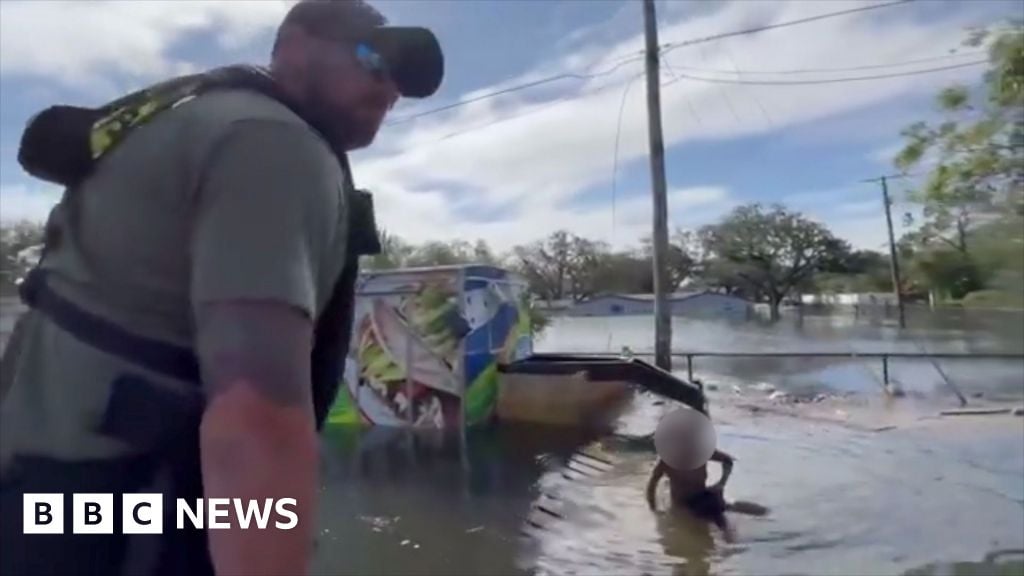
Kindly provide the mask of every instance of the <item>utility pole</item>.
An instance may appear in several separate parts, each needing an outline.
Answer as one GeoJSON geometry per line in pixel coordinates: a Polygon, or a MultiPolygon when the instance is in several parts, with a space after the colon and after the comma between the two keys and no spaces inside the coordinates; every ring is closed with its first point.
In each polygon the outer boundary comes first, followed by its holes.
{"type": "Polygon", "coordinates": [[[653,0],[643,0],[643,8],[646,50],[645,60],[651,177],[653,196],[653,272],[655,297],[654,304],[655,326],[655,359],[657,367],[671,371],[671,317],[670,305],[666,291],[669,279],[667,267],[668,247],[667,212],[667,198],[660,95],[659,51],[656,14],[653,0]]]}
{"type": "Polygon", "coordinates": [[[890,252],[891,274],[894,293],[897,301],[899,326],[901,329],[906,328],[905,311],[901,287],[901,278],[896,246],[894,236],[891,214],[891,202],[888,191],[887,182],[888,176],[883,176],[876,179],[867,180],[867,182],[880,182],[882,189],[883,199],[888,232],[889,248],[890,252]]]}

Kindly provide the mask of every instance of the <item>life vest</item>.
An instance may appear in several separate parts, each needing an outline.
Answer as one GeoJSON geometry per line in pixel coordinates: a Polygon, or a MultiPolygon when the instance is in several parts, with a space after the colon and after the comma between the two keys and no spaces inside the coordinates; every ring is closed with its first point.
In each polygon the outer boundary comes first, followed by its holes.
{"type": "MultiPolygon", "coordinates": [[[[4,505],[2,541],[6,542],[0,571],[106,574],[127,570],[149,574],[212,573],[203,531],[174,529],[174,498],[202,498],[202,482],[199,460],[198,429],[203,406],[180,402],[180,395],[164,394],[149,383],[127,375],[114,382],[102,432],[121,439],[143,439],[156,448],[140,455],[106,461],[66,462],[42,458],[23,458],[0,491],[4,505]],[[146,491],[164,492],[165,530],[159,541],[159,551],[149,554],[148,569],[128,558],[127,536],[116,534],[101,541],[71,537],[59,542],[21,535],[21,495],[24,491],[69,493],[78,492],[115,493],[146,491]],[[151,421],[185,422],[170,433],[151,421]],[[157,409],[162,418],[145,417],[157,409]],[[55,544],[56,554],[47,551],[55,544]]],[[[33,176],[64,186],[64,195],[79,193],[79,187],[106,155],[120,145],[131,131],[186,100],[220,89],[248,89],[264,94],[286,105],[329,141],[325,132],[307,119],[261,68],[234,66],[174,79],[141,90],[98,108],[54,106],[33,117],[23,135],[18,158],[24,169],[33,176]]],[[[346,153],[331,145],[347,181],[349,231],[346,263],[323,310],[316,319],[311,364],[312,393],[317,430],[321,429],[338,392],[351,336],[359,257],[380,252],[371,195],[354,187],[346,153]]],[[[86,344],[157,373],[200,385],[199,364],[193,349],[137,335],[69,302],[50,288],[46,271],[41,268],[48,249],[60,240],[51,228],[47,233],[40,261],[20,285],[21,298],[27,306],[86,344]]]]}

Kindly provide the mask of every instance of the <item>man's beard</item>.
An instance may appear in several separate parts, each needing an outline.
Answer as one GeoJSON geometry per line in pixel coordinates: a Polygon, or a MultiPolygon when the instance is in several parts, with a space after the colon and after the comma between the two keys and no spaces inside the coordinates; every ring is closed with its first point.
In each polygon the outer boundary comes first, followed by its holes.
{"type": "Polygon", "coordinates": [[[336,150],[347,151],[365,147],[372,142],[374,136],[366,134],[366,130],[362,128],[350,110],[331,104],[327,96],[325,87],[315,74],[310,76],[305,93],[305,100],[304,104],[305,112],[310,121],[322,132],[336,150]]]}

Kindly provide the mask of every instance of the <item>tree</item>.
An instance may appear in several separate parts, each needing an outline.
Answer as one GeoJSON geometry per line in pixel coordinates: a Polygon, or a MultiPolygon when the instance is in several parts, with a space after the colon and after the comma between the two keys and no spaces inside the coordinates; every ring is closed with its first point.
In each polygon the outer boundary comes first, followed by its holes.
{"type": "Polygon", "coordinates": [[[568,297],[578,301],[593,295],[598,289],[598,280],[609,250],[604,244],[579,237],[565,231],[557,231],[543,241],[538,241],[526,246],[518,246],[513,251],[514,256],[513,265],[529,284],[535,295],[548,300],[559,300],[568,297]]]}
{"type": "Polygon", "coordinates": [[[778,320],[780,303],[795,287],[804,283],[820,269],[836,252],[842,244],[824,226],[777,205],[767,210],[758,203],[736,208],[719,223],[701,228],[701,235],[706,253],[727,278],[738,279],[752,291],[761,294],[769,301],[772,320],[778,320]]]}
{"type": "Polygon", "coordinates": [[[940,243],[964,255],[969,253],[968,236],[974,225],[995,215],[1024,213],[1024,156],[1020,153],[1024,142],[1024,34],[1018,22],[1003,30],[975,30],[963,44],[975,48],[992,39],[987,48],[989,64],[980,94],[973,95],[968,87],[956,84],[941,91],[936,99],[945,120],[936,126],[923,122],[914,123],[901,133],[907,142],[894,161],[897,168],[907,171],[919,166],[927,158],[935,158],[938,164],[931,169],[923,186],[910,194],[911,199],[923,205],[925,221],[920,238],[927,244],[940,243]]]}
{"type": "MultiPolygon", "coordinates": [[[[669,244],[667,258],[669,291],[676,291],[681,284],[693,276],[697,268],[697,261],[693,254],[692,249],[695,235],[691,232],[677,229],[673,235],[669,244]]],[[[652,275],[650,283],[652,287],[650,291],[653,291],[653,241],[649,235],[641,239],[641,256],[648,261],[648,269],[652,275]]]]}
{"type": "Polygon", "coordinates": [[[398,236],[388,232],[386,230],[382,230],[379,235],[382,253],[365,257],[366,268],[379,270],[390,269],[405,267],[410,257],[414,251],[414,247],[404,241],[398,236]]]}
{"type": "Polygon", "coordinates": [[[423,267],[468,264],[482,264],[497,265],[499,262],[485,241],[480,239],[474,244],[459,240],[449,242],[437,241],[430,241],[418,246],[409,244],[396,235],[384,231],[380,232],[381,253],[366,258],[366,266],[370,269],[390,269],[406,267],[423,267]]]}
{"type": "Polygon", "coordinates": [[[602,264],[595,277],[594,282],[600,292],[607,292],[624,294],[639,293],[649,293],[653,291],[653,275],[650,260],[639,251],[623,251],[606,254],[603,258],[602,264]]]}
{"type": "Polygon", "coordinates": [[[0,228],[0,292],[7,294],[14,293],[16,289],[16,281],[22,277],[35,262],[25,254],[28,249],[42,244],[44,237],[44,229],[43,225],[27,221],[20,221],[12,224],[7,224],[0,228]]]}
{"type": "Polygon", "coordinates": [[[969,293],[983,288],[982,274],[980,269],[970,256],[957,250],[945,248],[929,250],[923,253],[912,262],[912,274],[916,274],[941,298],[961,299],[969,293]]]}

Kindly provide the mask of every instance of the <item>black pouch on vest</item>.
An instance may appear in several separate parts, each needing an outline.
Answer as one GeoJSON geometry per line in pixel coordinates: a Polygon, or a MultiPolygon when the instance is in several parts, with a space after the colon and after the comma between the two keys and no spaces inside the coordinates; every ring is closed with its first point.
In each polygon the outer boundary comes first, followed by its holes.
{"type": "Polygon", "coordinates": [[[110,396],[98,432],[125,442],[141,451],[165,448],[177,441],[183,433],[198,427],[204,403],[199,392],[187,393],[178,392],[156,384],[141,376],[126,374],[119,377],[113,382],[110,396]]]}
{"type": "Polygon", "coordinates": [[[69,187],[80,180],[91,171],[93,161],[91,155],[89,139],[93,124],[102,117],[102,110],[62,105],[56,105],[41,112],[30,120],[20,142],[18,160],[27,173],[43,180],[69,187]]]}

